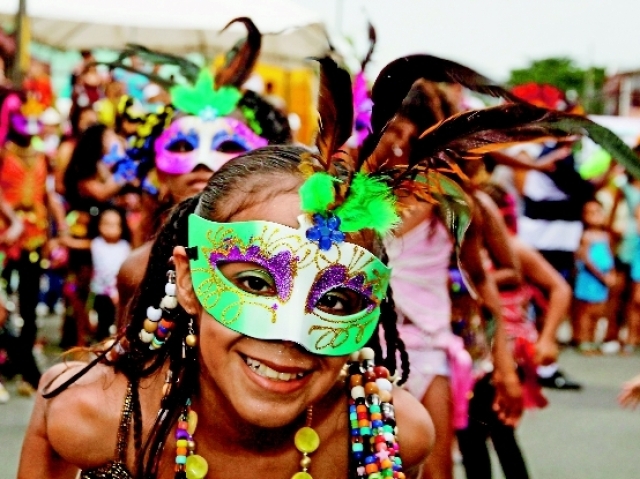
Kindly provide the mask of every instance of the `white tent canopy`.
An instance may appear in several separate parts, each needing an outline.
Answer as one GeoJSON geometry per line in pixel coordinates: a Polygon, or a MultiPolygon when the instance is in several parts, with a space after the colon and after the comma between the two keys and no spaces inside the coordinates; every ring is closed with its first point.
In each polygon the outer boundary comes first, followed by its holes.
{"type": "MultiPolygon", "coordinates": [[[[233,18],[244,16],[250,17],[264,35],[261,60],[288,66],[302,63],[306,57],[322,55],[327,49],[325,28],[320,18],[316,13],[299,6],[291,0],[52,0],[27,0],[27,14],[31,21],[31,35],[34,40],[61,49],[123,48],[126,43],[138,43],[155,50],[181,54],[195,51],[210,56],[228,50],[246,31],[242,25],[235,25],[220,35],[220,30],[233,18]]],[[[0,0],[0,21],[12,21],[18,8],[18,0],[0,0]]]]}

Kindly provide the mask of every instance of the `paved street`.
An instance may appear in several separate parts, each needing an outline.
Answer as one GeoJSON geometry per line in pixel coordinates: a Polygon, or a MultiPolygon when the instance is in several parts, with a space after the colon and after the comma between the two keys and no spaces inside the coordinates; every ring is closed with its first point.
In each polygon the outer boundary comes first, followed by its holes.
{"type": "MultiPolygon", "coordinates": [[[[561,358],[562,367],[573,377],[583,382],[586,388],[581,392],[547,391],[551,404],[546,410],[526,414],[519,431],[520,439],[533,479],[636,479],[638,475],[638,445],[640,441],[640,411],[631,412],[619,409],[615,401],[621,383],[640,371],[640,356],[628,357],[581,357],[571,351],[566,351],[561,358]]],[[[0,479],[15,479],[20,446],[33,401],[13,395],[10,403],[0,406],[0,479]]],[[[57,323],[50,320],[44,323],[44,333],[55,340],[57,323]]],[[[463,479],[464,475],[459,467],[456,472],[456,479],[463,479]]],[[[15,385],[9,382],[9,389],[13,393],[15,385]]],[[[494,477],[503,478],[498,471],[494,477]]]]}

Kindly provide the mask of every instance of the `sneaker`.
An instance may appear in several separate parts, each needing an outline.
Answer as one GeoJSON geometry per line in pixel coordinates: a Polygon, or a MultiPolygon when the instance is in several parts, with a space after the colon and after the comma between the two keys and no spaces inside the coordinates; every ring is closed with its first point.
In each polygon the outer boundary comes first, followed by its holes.
{"type": "Polygon", "coordinates": [[[36,392],[36,389],[30,384],[25,381],[20,381],[17,386],[16,389],[17,391],[20,396],[29,397],[33,396],[36,392]]]}
{"type": "Polygon", "coordinates": [[[0,404],[4,404],[8,402],[10,398],[10,395],[2,383],[0,383],[0,404]]]}
{"type": "Polygon", "coordinates": [[[565,376],[563,372],[558,370],[551,376],[546,378],[538,377],[538,383],[543,387],[561,390],[579,390],[583,388],[581,384],[571,380],[565,376]]]}

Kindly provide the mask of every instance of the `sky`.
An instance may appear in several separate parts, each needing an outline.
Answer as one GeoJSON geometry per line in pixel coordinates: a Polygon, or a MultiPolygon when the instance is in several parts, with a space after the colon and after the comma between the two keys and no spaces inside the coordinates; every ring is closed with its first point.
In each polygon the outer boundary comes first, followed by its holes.
{"type": "Polygon", "coordinates": [[[339,30],[351,37],[358,52],[366,52],[367,19],[371,20],[377,31],[378,41],[368,72],[373,76],[387,63],[400,56],[413,53],[427,53],[463,63],[498,81],[506,81],[512,69],[525,67],[533,60],[559,56],[571,57],[580,67],[597,66],[605,67],[608,73],[640,69],[640,0],[294,0],[300,5],[316,11],[326,22],[333,34],[339,30]]]}

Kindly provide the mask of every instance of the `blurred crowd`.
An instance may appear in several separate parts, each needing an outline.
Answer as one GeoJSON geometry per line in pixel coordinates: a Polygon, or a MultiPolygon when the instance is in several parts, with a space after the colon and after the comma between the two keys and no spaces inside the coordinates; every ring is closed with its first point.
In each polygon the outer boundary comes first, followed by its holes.
{"type": "MultiPolygon", "coordinates": [[[[452,242],[439,217],[423,205],[414,206],[396,241],[385,245],[395,274],[392,284],[399,311],[407,318],[399,327],[412,360],[412,374],[406,388],[430,405],[436,426],[436,447],[426,463],[433,473],[448,466],[454,433],[442,438],[437,431],[453,431],[454,417],[437,411],[449,396],[449,383],[440,381],[457,365],[454,336],[461,339],[460,348],[468,351],[478,371],[471,402],[465,405],[475,417],[486,418],[460,430],[457,439],[467,470],[484,467],[481,444],[488,435],[504,447],[498,454],[515,469],[507,477],[527,478],[525,465],[513,438],[514,423],[491,412],[496,388],[512,386],[492,379],[486,327],[492,315],[489,297],[495,297],[504,318],[511,351],[519,367],[525,407],[543,407],[547,403],[540,387],[578,390],[582,386],[558,368],[558,330],[568,323],[572,334],[563,341],[583,354],[636,354],[640,347],[640,183],[609,157],[598,175],[582,175],[576,160],[581,138],[572,136],[561,141],[519,145],[463,164],[461,174],[466,180],[465,192],[474,206],[468,214],[475,219],[467,232],[465,270],[461,270],[452,242]],[[442,309],[446,335],[439,324],[426,332],[416,319],[426,307],[433,316],[442,309]],[[412,278],[426,276],[446,287],[445,297],[427,285],[416,286],[412,278]],[[427,334],[446,345],[436,352],[423,350],[422,341],[427,334]],[[485,301],[477,301],[466,275],[470,276],[485,301]],[[449,421],[453,426],[438,428],[438,421],[449,421]]],[[[173,99],[166,85],[152,80],[158,68],[132,54],[124,65],[103,70],[87,50],[72,75],[71,107],[67,113],[58,110],[46,67],[36,62],[19,90],[4,84],[0,122],[0,189],[3,298],[0,316],[0,374],[6,377],[20,376],[19,393],[33,395],[39,383],[37,315],[54,314],[62,316],[59,348],[85,347],[108,339],[125,323],[126,306],[136,286],[137,261],[123,277],[122,271],[136,254],[149,254],[150,241],[172,206],[200,191],[217,168],[214,161],[228,161],[234,155],[265,143],[246,133],[216,142],[215,158],[192,160],[185,168],[146,161],[150,149],[157,155],[161,135],[171,122],[173,99]]],[[[242,98],[243,126],[235,126],[235,135],[248,125],[272,143],[291,138],[285,122],[286,104],[268,90],[261,100],[242,98]]],[[[440,117],[479,106],[477,100],[457,84],[441,91],[440,117]]],[[[200,149],[204,136],[194,137],[192,127],[182,129],[165,147],[171,153],[186,153],[200,149]]],[[[557,108],[566,111],[573,107],[563,98],[557,108]]],[[[0,403],[10,399],[0,382],[0,403]]],[[[355,130],[349,148],[360,148],[355,130]]]]}

